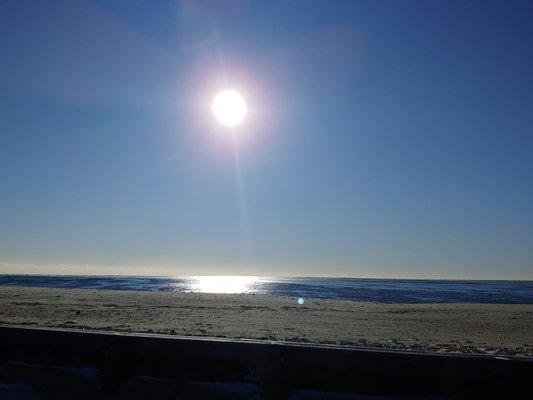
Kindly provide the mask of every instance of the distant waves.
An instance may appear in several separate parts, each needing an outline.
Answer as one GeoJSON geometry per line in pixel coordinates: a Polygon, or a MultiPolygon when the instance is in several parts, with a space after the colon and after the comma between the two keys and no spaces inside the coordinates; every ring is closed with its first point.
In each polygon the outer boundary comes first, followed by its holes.
{"type": "Polygon", "coordinates": [[[307,298],[314,298],[393,303],[483,303],[506,304],[533,304],[533,281],[461,281],[361,279],[246,277],[242,276],[228,277],[183,277],[177,278],[165,277],[67,276],[4,275],[0,275],[0,286],[67,288],[104,290],[169,291],[180,292],[237,293],[258,294],[307,298]]]}

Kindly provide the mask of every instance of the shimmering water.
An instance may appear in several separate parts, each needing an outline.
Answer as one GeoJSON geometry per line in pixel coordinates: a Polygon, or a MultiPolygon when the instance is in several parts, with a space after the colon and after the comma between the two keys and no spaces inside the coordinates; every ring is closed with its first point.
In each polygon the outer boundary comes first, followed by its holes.
{"type": "Polygon", "coordinates": [[[126,290],[216,293],[242,293],[297,297],[305,299],[312,298],[335,299],[395,303],[470,303],[533,304],[533,281],[454,281],[432,280],[404,280],[333,278],[289,278],[234,276],[164,277],[81,276],[43,276],[21,275],[0,275],[0,286],[74,288],[104,290],[126,290]]]}

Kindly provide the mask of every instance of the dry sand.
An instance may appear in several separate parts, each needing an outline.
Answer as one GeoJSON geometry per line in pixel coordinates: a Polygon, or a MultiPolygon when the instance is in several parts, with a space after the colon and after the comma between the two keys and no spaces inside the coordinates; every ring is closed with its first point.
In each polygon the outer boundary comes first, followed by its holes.
{"type": "Polygon", "coordinates": [[[533,356],[533,305],[459,304],[388,304],[308,299],[302,307],[292,298],[251,295],[174,293],[119,291],[96,291],[92,290],[0,287],[0,324],[8,324],[157,333],[181,335],[276,340],[422,350],[533,356]]]}

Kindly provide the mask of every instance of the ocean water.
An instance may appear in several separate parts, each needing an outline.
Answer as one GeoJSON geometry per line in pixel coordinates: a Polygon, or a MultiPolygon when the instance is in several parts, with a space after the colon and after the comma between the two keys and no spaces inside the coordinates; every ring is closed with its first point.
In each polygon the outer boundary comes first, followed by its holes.
{"type": "Polygon", "coordinates": [[[292,278],[228,276],[168,277],[79,276],[0,275],[0,286],[38,287],[53,288],[73,288],[103,290],[126,290],[215,293],[241,293],[310,298],[333,299],[393,303],[486,303],[509,304],[533,304],[533,281],[456,281],[434,280],[409,280],[330,278],[292,278]]]}

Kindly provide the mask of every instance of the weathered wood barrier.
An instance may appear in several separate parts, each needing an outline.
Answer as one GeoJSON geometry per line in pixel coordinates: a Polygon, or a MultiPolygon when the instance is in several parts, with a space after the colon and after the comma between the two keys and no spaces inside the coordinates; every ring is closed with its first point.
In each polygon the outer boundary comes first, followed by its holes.
{"type": "Polygon", "coordinates": [[[232,399],[316,399],[320,398],[341,399],[364,399],[380,396],[387,398],[505,399],[518,398],[524,393],[533,394],[533,360],[525,358],[412,352],[368,349],[339,346],[299,344],[272,342],[122,333],[111,332],[0,326],[0,393],[29,393],[38,392],[45,398],[93,398],[232,399]]]}

